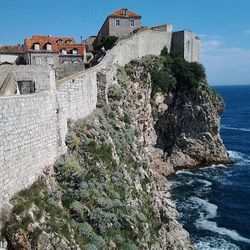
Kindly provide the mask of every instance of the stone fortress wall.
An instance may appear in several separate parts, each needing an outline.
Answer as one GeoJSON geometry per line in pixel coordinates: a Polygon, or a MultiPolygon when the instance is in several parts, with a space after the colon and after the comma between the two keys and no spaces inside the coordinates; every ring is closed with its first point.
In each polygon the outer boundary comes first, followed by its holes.
{"type": "MultiPolygon", "coordinates": [[[[164,45],[170,50],[172,35],[170,32],[162,32],[151,30],[143,30],[137,33],[119,40],[117,44],[113,49],[109,51],[100,64],[87,70],[62,79],[56,82],[54,71],[51,70],[46,73],[42,71],[37,75],[37,79],[43,79],[45,86],[51,86],[36,93],[25,95],[0,97],[0,204],[0,209],[10,200],[13,195],[32,184],[42,173],[46,167],[53,165],[56,159],[67,151],[65,143],[65,138],[67,131],[67,124],[70,119],[74,120],[85,117],[92,113],[96,107],[98,92],[98,75],[102,74],[107,85],[114,82],[116,70],[118,65],[123,66],[132,60],[147,55],[159,55],[164,45]]],[[[34,73],[26,70],[15,70],[15,78],[21,77],[34,77],[34,73]]]]}

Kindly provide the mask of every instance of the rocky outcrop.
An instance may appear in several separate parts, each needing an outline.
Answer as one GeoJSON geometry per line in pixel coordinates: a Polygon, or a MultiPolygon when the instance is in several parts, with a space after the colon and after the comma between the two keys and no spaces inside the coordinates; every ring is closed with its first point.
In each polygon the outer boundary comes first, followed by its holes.
{"type": "Polygon", "coordinates": [[[181,82],[175,74],[173,59],[169,57],[146,57],[139,61],[133,61],[124,68],[119,68],[113,83],[109,86],[104,73],[98,74],[98,109],[88,117],[69,124],[69,130],[66,140],[69,152],[55,164],[54,173],[18,196],[13,202],[14,207],[5,227],[5,234],[12,249],[41,249],[46,246],[52,247],[44,249],[171,249],[194,249],[187,233],[177,221],[177,212],[171,198],[169,186],[165,177],[179,167],[194,167],[204,164],[228,162],[228,156],[219,135],[219,117],[224,108],[222,99],[201,80],[194,88],[181,82]]]}
{"type": "Polygon", "coordinates": [[[163,98],[157,103],[159,112],[162,112],[162,107],[164,104],[165,110],[155,124],[155,128],[157,135],[157,147],[161,148],[164,152],[164,161],[175,168],[193,168],[198,166],[211,165],[209,164],[229,163],[228,154],[220,136],[220,116],[224,109],[224,103],[220,96],[217,94],[204,83],[200,88],[194,91],[190,90],[174,90],[163,96],[163,98]]]}

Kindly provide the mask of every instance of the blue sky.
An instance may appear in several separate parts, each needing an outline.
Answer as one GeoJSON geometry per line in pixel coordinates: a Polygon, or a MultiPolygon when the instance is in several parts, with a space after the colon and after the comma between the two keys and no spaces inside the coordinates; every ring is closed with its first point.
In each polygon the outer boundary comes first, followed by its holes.
{"type": "Polygon", "coordinates": [[[81,35],[85,37],[96,34],[108,14],[119,8],[125,7],[143,16],[142,20],[144,25],[153,25],[165,23],[173,23],[175,30],[180,30],[186,28],[192,30],[200,36],[202,41],[202,62],[206,68],[209,81],[211,85],[218,84],[250,84],[250,0],[59,0],[44,0],[40,1],[36,0],[1,0],[0,15],[0,45],[7,44],[14,44],[23,43],[23,39],[34,34],[49,34],[55,36],[72,36],[79,40],[81,35]]]}

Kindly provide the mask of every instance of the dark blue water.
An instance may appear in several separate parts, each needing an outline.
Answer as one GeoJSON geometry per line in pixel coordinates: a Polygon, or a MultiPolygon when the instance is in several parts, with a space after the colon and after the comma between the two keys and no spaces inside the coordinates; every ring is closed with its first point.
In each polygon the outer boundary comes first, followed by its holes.
{"type": "Polygon", "coordinates": [[[214,88],[224,97],[226,108],[221,120],[221,135],[231,158],[237,163],[232,167],[222,166],[224,165],[208,167],[194,171],[178,171],[171,184],[173,198],[176,202],[177,208],[180,214],[179,220],[189,232],[192,239],[197,249],[214,249],[223,250],[235,249],[250,250],[250,86],[227,86],[214,88]]]}

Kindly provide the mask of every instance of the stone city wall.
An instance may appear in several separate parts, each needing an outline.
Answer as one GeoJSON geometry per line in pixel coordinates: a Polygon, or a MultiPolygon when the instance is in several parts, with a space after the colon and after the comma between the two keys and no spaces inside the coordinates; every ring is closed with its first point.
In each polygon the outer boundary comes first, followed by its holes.
{"type": "Polygon", "coordinates": [[[149,30],[145,30],[137,33],[130,37],[124,38],[118,41],[117,45],[111,50],[107,54],[100,64],[87,70],[57,81],[55,89],[55,76],[50,72],[44,80],[44,86],[51,86],[50,90],[27,95],[4,97],[0,97],[0,202],[0,208],[16,193],[32,184],[47,166],[51,166],[59,156],[66,152],[65,138],[67,131],[68,119],[74,120],[85,117],[93,112],[96,107],[98,91],[97,87],[100,81],[97,76],[101,74],[105,84],[112,84],[115,80],[117,65],[123,66],[130,61],[146,55],[159,55],[164,46],[170,49],[171,41],[171,33],[149,30]]]}
{"type": "Polygon", "coordinates": [[[17,192],[27,187],[33,183],[42,172],[46,166],[52,165],[57,155],[57,133],[56,106],[54,93],[46,92],[42,92],[38,94],[8,97],[4,97],[0,98],[0,156],[0,205],[7,201],[17,192]]]}

